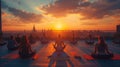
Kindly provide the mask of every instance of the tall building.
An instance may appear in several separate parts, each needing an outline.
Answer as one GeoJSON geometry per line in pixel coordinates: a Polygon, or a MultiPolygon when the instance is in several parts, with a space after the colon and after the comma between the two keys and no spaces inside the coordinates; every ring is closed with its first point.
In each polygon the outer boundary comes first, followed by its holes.
{"type": "MultiPolygon", "coordinates": [[[[0,37],[2,34],[2,22],[0,17],[0,37]]],[[[1,9],[0,12],[1,14],[1,9]]],[[[1,2],[0,4],[1,6],[1,2]]]]}
{"type": "Polygon", "coordinates": [[[0,35],[2,35],[2,22],[0,20],[0,35]]]}
{"type": "Polygon", "coordinates": [[[120,32],[120,25],[117,25],[117,32],[120,32]]]}
{"type": "Polygon", "coordinates": [[[33,32],[36,32],[36,29],[34,24],[33,28],[33,32]]]}

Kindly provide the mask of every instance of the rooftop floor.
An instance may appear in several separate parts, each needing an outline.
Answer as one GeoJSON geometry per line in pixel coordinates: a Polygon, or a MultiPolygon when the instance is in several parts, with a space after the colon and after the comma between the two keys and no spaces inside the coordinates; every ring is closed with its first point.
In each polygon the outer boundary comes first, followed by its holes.
{"type": "MultiPolygon", "coordinates": [[[[33,58],[25,59],[23,59],[19,58],[18,51],[19,50],[13,51],[8,51],[7,47],[5,46],[7,45],[1,46],[0,47],[0,67],[48,67],[48,65],[50,61],[50,59],[48,59],[48,56],[53,55],[51,54],[55,51],[52,45],[54,43],[52,42],[51,42],[48,44],[45,45],[41,44],[39,41],[37,42],[36,43],[32,45],[32,49],[36,51],[37,53],[37,57],[38,55],[37,59],[33,60],[33,58]]],[[[65,51],[64,49],[65,53],[67,53],[70,57],[70,59],[73,63],[75,67],[120,67],[120,60],[93,60],[89,61],[91,60],[87,60],[82,56],[85,54],[91,54],[93,52],[94,48],[94,46],[92,45],[88,45],[85,43],[83,42],[85,41],[79,41],[78,43],[74,45],[69,43],[70,42],[65,42],[66,46],[65,51]],[[75,55],[83,57],[80,59],[75,59],[74,57],[75,55]]],[[[107,41],[108,46],[110,51],[114,53],[115,54],[120,54],[120,46],[116,45],[112,43],[110,42],[112,41],[107,41]]],[[[69,63],[68,66],[69,67],[70,67],[69,63]]]]}

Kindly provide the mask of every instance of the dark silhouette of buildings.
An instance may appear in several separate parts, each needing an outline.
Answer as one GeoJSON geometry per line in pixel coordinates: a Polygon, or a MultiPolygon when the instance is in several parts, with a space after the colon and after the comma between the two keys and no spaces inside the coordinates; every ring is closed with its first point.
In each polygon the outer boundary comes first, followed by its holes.
{"type": "MultiPolygon", "coordinates": [[[[1,17],[0,20],[0,37],[2,34],[2,26],[1,17]]],[[[0,12],[1,14],[1,9],[0,12]]],[[[1,6],[1,2],[0,4],[1,6]]]]}
{"type": "Polygon", "coordinates": [[[117,25],[116,28],[117,28],[117,32],[120,32],[120,25],[117,25]]]}
{"type": "Polygon", "coordinates": [[[2,35],[2,22],[0,20],[0,35],[2,35]]]}

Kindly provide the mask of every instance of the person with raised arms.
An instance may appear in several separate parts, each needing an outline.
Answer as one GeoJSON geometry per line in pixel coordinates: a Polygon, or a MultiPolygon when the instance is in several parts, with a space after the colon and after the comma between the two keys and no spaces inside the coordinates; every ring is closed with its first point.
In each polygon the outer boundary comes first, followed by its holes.
{"type": "Polygon", "coordinates": [[[55,67],[67,67],[67,62],[72,66],[70,67],[74,67],[74,66],[71,60],[70,61],[70,57],[64,52],[65,47],[66,47],[62,40],[61,41],[60,35],[59,35],[57,40],[53,46],[55,48],[55,52],[53,52],[53,53],[50,57],[49,55],[50,61],[48,67],[52,67],[52,66],[56,61],[55,67]]]}

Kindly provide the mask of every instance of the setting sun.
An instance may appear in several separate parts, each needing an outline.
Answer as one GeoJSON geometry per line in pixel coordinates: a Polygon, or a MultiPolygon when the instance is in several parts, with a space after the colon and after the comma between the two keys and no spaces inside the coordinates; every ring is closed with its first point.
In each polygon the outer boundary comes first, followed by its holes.
{"type": "Polygon", "coordinates": [[[62,23],[58,23],[54,25],[54,30],[64,30],[64,25],[62,23]]]}

